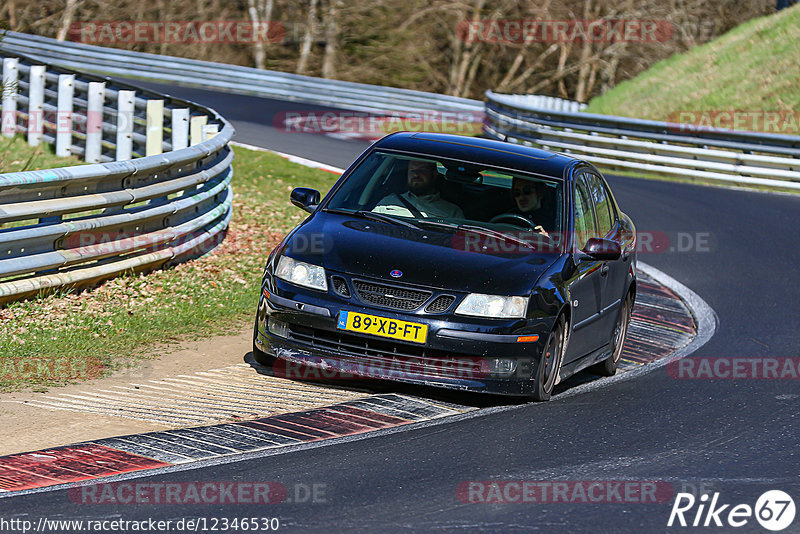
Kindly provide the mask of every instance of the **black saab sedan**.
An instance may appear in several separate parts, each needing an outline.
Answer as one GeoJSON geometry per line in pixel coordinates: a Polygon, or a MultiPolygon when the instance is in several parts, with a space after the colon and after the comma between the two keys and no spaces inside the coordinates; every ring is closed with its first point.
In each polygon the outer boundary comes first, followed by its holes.
{"type": "Polygon", "coordinates": [[[549,400],[556,383],[589,366],[604,376],[616,373],[636,293],[635,229],[631,220],[621,211],[602,175],[589,163],[568,156],[492,140],[431,133],[395,133],[375,143],[350,166],[323,200],[318,191],[300,187],[291,192],[291,202],[312,214],[286,236],[272,252],[266,266],[254,332],[254,357],[289,377],[373,378],[549,400]]]}

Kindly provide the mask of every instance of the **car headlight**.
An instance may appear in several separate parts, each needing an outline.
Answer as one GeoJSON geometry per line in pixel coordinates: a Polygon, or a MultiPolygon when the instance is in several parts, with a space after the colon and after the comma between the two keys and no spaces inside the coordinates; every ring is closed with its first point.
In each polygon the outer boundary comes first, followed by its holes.
{"type": "Polygon", "coordinates": [[[527,301],[527,297],[513,296],[503,296],[480,294],[473,294],[468,295],[459,305],[454,312],[455,314],[473,316],[497,318],[524,318],[526,313],[527,301]]]}
{"type": "Polygon", "coordinates": [[[281,256],[277,265],[275,275],[278,278],[297,285],[325,291],[328,289],[326,279],[324,268],[311,264],[295,260],[287,256],[281,256]]]}

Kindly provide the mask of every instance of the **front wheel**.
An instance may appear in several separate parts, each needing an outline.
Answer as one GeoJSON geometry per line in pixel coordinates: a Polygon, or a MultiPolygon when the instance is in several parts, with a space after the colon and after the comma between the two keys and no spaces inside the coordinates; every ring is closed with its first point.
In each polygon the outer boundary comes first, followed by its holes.
{"type": "Polygon", "coordinates": [[[632,309],[632,298],[628,294],[620,311],[620,315],[612,335],[611,345],[612,351],[610,356],[605,360],[595,365],[593,370],[603,376],[612,376],[616,373],[627,335],[628,327],[631,319],[632,309]]]}
{"type": "Polygon", "coordinates": [[[563,357],[565,325],[563,319],[559,319],[557,325],[549,335],[544,351],[538,361],[535,372],[532,398],[537,401],[546,401],[550,399],[555,385],[557,381],[563,357]]]}

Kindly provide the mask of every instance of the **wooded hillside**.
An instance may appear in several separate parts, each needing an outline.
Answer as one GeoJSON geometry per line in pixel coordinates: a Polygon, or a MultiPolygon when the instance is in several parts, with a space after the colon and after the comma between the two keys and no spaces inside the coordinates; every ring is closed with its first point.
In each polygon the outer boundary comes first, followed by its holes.
{"type": "Polygon", "coordinates": [[[110,46],[333,78],[480,98],[485,90],[544,94],[585,101],[632,77],[662,59],[705,42],[754,17],[775,12],[774,0],[711,0],[538,0],[534,1],[488,0],[377,0],[368,3],[351,0],[152,0],[145,3],[140,0],[5,0],[0,7],[0,17],[13,30],[78,41],[80,24],[110,22],[271,21],[280,31],[266,42],[228,43],[151,42],[101,43],[110,46]],[[612,25],[621,21],[651,21],[659,27],[654,39],[619,38],[620,33],[599,39],[581,39],[580,29],[600,18],[612,25]],[[519,29],[538,21],[540,31],[529,39],[519,38],[519,29]],[[547,33],[555,25],[567,23],[567,33],[547,33]]]}

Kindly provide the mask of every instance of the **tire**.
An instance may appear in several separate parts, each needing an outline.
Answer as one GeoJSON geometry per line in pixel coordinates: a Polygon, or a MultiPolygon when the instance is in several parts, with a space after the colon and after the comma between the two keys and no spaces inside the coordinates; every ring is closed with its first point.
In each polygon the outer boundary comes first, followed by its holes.
{"type": "Polygon", "coordinates": [[[258,332],[258,327],[260,312],[256,317],[254,325],[253,342],[253,356],[256,362],[266,367],[271,367],[275,361],[275,357],[266,353],[260,349],[256,343],[257,336],[258,332]]]}
{"type": "Polygon", "coordinates": [[[608,358],[592,367],[593,371],[603,376],[612,376],[616,373],[627,335],[628,327],[631,319],[632,309],[632,299],[630,293],[626,298],[622,307],[614,330],[611,337],[611,354],[608,358]]]}
{"type": "Polygon", "coordinates": [[[550,334],[542,354],[537,363],[534,378],[533,390],[531,396],[534,401],[546,401],[550,399],[555,385],[558,379],[558,374],[561,367],[564,350],[564,340],[565,324],[563,318],[559,318],[556,326],[550,334]]]}

